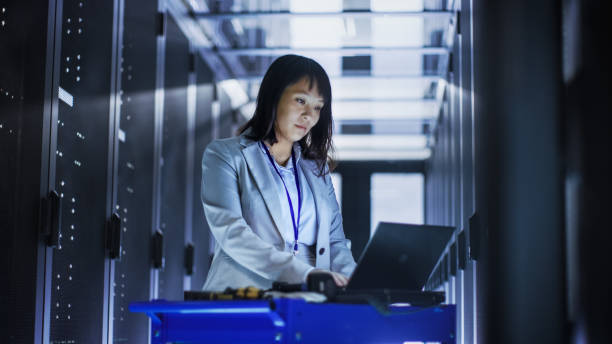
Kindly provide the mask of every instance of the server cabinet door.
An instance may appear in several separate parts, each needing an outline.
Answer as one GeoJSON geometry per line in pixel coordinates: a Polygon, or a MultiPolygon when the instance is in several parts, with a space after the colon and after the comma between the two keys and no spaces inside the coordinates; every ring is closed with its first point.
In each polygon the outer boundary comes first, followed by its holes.
{"type": "Polygon", "coordinates": [[[117,197],[114,209],[121,217],[122,252],[120,260],[115,260],[112,286],[113,290],[113,309],[112,328],[113,342],[144,343],[148,342],[148,319],[130,312],[128,308],[130,302],[150,299],[150,286],[151,252],[150,237],[153,226],[153,187],[154,141],[155,128],[154,113],[155,109],[156,35],[157,2],[145,0],[127,0],[124,9],[122,62],[121,66],[120,115],[118,140],[117,197]]]}
{"type": "Polygon", "coordinates": [[[165,264],[159,274],[159,298],[169,300],[183,300],[185,229],[186,184],[187,112],[187,88],[190,70],[189,65],[190,57],[189,42],[173,19],[169,16],[167,21],[166,32],[166,40],[163,131],[162,144],[161,199],[161,208],[160,227],[164,234],[164,250],[165,264]]]}
{"type": "Polygon", "coordinates": [[[53,48],[47,44],[47,36],[53,37],[55,2],[45,5],[42,1],[25,1],[0,2],[0,180],[0,269],[0,274],[3,278],[0,289],[0,342],[19,343],[32,343],[36,337],[40,338],[41,333],[35,333],[36,323],[42,323],[35,309],[42,303],[42,277],[44,273],[44,246],[39,242],[38,213],[41,197],[46,195],[48,180],[50,109],[51,90],[58,90],[51,85],[52,66],[46,67],[47,58],[52,62],[53,48]]]}
{"type": "Polygon", "coordinates": [[[109,124],[113,42],[114,14],[116,1],[64,1],[63,6],[61,36],[56,38],[61,44],[59,80],[59,96],[55,169],[55,185],[62,200],[62,224],[58,244],[53,254],[51,275],[50,342],[59,343],[101,343],[106,336],[105,325],[108,300],[105,299],[105,271],[107,267],[105,256],[105,226],[111,189],[108,182],[109,168],[109,124]]]}
{"type": "Polygon", "coordinates": [[[213,78],[212,72],[204,61],[198,58],[195,63],[196,75],[196,110],[194,172],[193,203],[192,239],[195,249],[191,289],[196,290],[202,289],[204,283],[209,269],[209,228],[204,213],[200,195],[202,175],[202,158],[205,149],[212,139],[212,105],[214,93],[213,78]]]}

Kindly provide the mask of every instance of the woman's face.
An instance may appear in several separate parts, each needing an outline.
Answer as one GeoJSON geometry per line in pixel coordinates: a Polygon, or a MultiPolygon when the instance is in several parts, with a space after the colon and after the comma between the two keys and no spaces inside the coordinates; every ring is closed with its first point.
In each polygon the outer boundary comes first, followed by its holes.
{"type": "Polygon", "coordinates": [[[316,124],[319,119],[321,110],[324,104],[324,98],[319,92],[316,82],[312,82],[312,88],[309,89],[309,78],[305,77],[297,82],[286,87],[282,94],[277,107],[277,116],[275,126],[275,133],[278,141],[287,141],[291,143],[301,140],[316,124]]]}

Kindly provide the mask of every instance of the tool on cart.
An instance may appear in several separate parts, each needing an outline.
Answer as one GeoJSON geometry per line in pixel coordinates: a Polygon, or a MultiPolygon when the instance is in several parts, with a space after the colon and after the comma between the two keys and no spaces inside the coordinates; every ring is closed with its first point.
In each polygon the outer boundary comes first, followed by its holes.
{"type": "Polygon", "coordinates": [[[289,293],[300,292],[316,292],[324,295],[329,299],[335,296],[337,289],[332,277],[326,273],[313,273],[309,275],[307,283],[297,284],[292,284],[285,282],[274,282],[272,288],[264,290],[251,286],[240,288],[226,288],[223,292],[201,291],[184,291],[184,300],[237,300],[260,299],[265,298],[266,293],[273,292],[289,293]]]}
{"type": "Polygon", "coordinates": [[[264,290],[252,286],[241,288],[234,289],[227,287],[223,292],[195,291],[184,291],[184,299],[187,300],[224,300],[222,301],[231,300],[249,300],[262,299],[265,292],[264,290]]]}

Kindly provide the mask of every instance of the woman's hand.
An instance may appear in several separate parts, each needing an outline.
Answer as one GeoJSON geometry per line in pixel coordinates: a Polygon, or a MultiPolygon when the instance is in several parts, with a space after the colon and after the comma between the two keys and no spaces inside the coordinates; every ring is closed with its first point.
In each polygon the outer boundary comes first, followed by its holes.
{"type": "Polygon", "coordinates": [[[330,271],[329,270],[319,269],[313,269],[308,275],[315,273],[325,273],[331,275],[335,283],[338,287],[344,287],[348,284],[349,278],[339,273],[330,271]]]}

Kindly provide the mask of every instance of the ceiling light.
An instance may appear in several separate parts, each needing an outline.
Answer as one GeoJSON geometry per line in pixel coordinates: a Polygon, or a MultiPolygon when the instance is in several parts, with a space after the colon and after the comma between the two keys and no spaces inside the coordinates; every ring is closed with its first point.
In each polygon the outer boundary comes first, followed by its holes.
{"type": "Polygon", "coordinates": [[[382,150],[378,151],[370,151],[366,150],[362,151],[358,150],[348,151],[343,151],[337,150],[335,153],[335,159],[342,161],[370,161],[374,160],[378,161],[385,160],[424,160],[430,157],[431,153],[430,149],[423,149],[421,150],[399,151],[386,151],[382,150]]]}
{"type": "Polygon", "coordinates": [[[370,6],[372,11],[381,12],[404,11],[423,11],[424,9],[423,1],[416,0],[408,1],[386,0],[370,0],[370,6]]]}
{"type": "Polygon", "coordinates": [[[307,1],[299,0],[291,0],[289,4],[289,12],[300,13],[331,12],[342,12],[343,8],[343,0],[311,0],[307,1]]]}
{"type": "Polygon", "coordinates": [[[400,151],[426,148],[427,143],[427,139],[425,135],[346,135],[340,134],[333,137],[334,144],[337,150],[396,150],[400,151]]]}
{"type": "Polygon", "coordinates": [[[342,101],[332,102],[332,114],[335,119],[344,120],[388,119],[432,119],[437,117],[438,103],[434,100],[409,100],[407,101],[342,101]]]}

